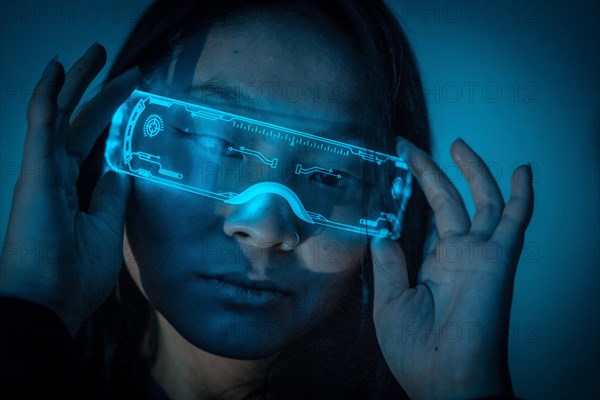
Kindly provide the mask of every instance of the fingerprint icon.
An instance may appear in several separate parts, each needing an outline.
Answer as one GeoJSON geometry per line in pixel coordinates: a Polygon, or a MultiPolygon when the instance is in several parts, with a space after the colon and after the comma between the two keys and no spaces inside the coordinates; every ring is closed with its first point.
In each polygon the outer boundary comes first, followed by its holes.
{"type": "Polygon", "coordinates": [[[159,115],[155,114],[151,114],[151,115],[147,117],[144,123],[143,130],[144,136],[152,137],[156,135],[164,129],[164,124],[162,119],[159,115]]]}
{"type": "Polygon", "coordinates": [[[403,194],[403,189],[404,185],[403,180],[401,177],[396,177],[393,182],[392,185],[391,192],[393,199],[398,200],[402,198],[403,194]]]}

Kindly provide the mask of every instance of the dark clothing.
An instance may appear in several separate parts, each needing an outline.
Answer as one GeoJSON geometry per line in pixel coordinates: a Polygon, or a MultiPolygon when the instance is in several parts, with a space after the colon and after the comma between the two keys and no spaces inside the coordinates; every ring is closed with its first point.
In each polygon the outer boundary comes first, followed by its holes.
{"type": "MultiPolygon", "coordinates": [[[[107,309],[101,334],[91,342],[92,346],[82,347],[77,339],[73,339],[60,319],[53,311],[41,305],[20,299],[0,296],[0,397],[22,399],[52,398],[55,394],[61,399],[111,399],[115,398],[134,399],[168,400],[168,396],[151,375],[148,367],[141,364],[124,364],[113,360],[136,359],[133,355],[119,358],[114,355],[129,351],[140,344],[137,338],[115,348],[115,341],[107,339],[133,332],[140,321],[132,321],[112,307],[110,300],[102,306],[107,309]]],[[[275,392],[269,394],[268,398],[307,399],[349,398],[348,393],[363,399],[375,398],[383,400],[408,398],[383,364],[378,367],[385,367],[386,375],[376,374],[378,378],[375,393],[368,382],[360,379],[352,384],[348,382],[340,383],[340,371],[336,368],[326,368],[317,373],[322,375],[318,384],[311,375],[314,368],[307,365],[306,357],[313,357],[300,350],[302,357],[291,361],[295,366],[293,372],[278,376],[275,392]],[[307,388],[305,382],[312,382],[315,387],[307,388]],[[309,396],[307,389],[319,391],[309,396]]],[[[326,349],[320,348],[320,355],[326,359],[330,359],[325,354],[326,349]]]]}
{"type": "Polygon", "coordinates": [[[74,351],[72,340],[66,328],[58,317],[48,309],[40,305],[24,300],[4,297],[0,299],[0,319],[2,327],[0,333],[0,378],[2,383],[0,387],[8,389],[8,398],[45,398],[50,393],[68,393],[67,388],[71,387],[76,380],[73,369],[74,351]]]}
{"type": "MultiPolygon", "coordinates": [[[[95,399],[108,398],[168,400],[168,396],[151,375],[147,368],[136,374],[138,382],[124,382],[117,391],[107,395],[102,386],[102,371],[91,368],[83,362],[75,341],[71,336],[58,316],[51,310],[38,304],[21,299],[0,296],[0,399],[95,399]]],[[[398,385],[398,391],[387,391],[374,396],[379,399],[397,399],[408,398],[398,385]]],[[[489,400],[501,399],[490,397],[489,400]]]]}
{"type": "MultiPolygon", "coordinates": [[[[84,368],[77,353],[75,342],[60,319],[50,309],[32,302],[16,298],[0,297],[0,399],[47,399],[51,398],[68,399],[91,399],[101,397],[100,391],[88,386],[89,378],[83,375],[84,368]]],[[[154,400],[168,400],[167,396],[148,372],[142,398],[154,400]]]]}

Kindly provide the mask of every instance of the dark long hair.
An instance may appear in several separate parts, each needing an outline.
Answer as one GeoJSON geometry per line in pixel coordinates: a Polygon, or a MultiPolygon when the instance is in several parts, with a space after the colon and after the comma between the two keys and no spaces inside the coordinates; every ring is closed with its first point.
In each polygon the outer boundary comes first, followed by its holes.
{"type": "MultiPolygon", "coordinates": [[[[401,135],[429,153],[430,132],[421,81],[416,62],[406,37],[393,15],[381,0],[340,0],[288,1],[284,5],[274,0],[212,0],[176,2],[168,0],[158,0],[147,9],[123,46],[106,78],[107,82],[136,65],[148,74],[167,62],[176,46],[217,20],[239,12],[245,8],[285,7],[318,11],[351,36],[359,52],[367,59],[367,79],[382,92],[373,98],[371,106],[386,128],[377,146],[394,154],[395,136],[401,135]]],[[[378,346],[372,318],[373,282],[370,255],[367,255],[356,281],[356,287],[345,303],[325,324],[286,348],[275,361],[258,393],[267,398],[305,399],[318,398],[401,398],[406,395],[389,371],[378,346]]],[[[149,381],[149,369],[154,361],[157,345],[157,322],[154,312],[133,281],[126,268],[122,268],[118,284],[109,297],[78,335],[82,355],[83,386],[90,386],[99,398],[146,398],[149,381]]],[[[415,283],[422,255],[430,211],[420,189],[414,184],[412,197],[408,205],[400,243],[405,251],[411,283],[415,283]]],[[[87,210],[92,190],[100,176],[106,131],[82,165],[78,186],[81,209],[87,210]]]]}

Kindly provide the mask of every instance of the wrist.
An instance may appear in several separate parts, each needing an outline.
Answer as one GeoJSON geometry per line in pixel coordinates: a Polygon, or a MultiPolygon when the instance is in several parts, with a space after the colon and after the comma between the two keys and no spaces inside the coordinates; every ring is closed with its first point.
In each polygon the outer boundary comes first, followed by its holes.
{"type": "Polygon", "coordinates": [[[482,365],[477,370],[466,373],[458,368],[452,370],[457,373],[452,376],[437,377],[433,373],[426,379],[420,378],[417,385],[407,385],[407,392],[411,399],[511,399],[515,398],[508,368],[487,368],[482,365]]]}
{"type": "Polygon", "coordinates": [[[40,305],[50,310],[61,320],[73,338],[86,319],[70,311],[60,305],[66,300],[57,299],[53,292],[48,293],[48,291],[41,288],[36,289],[36,285],[31,283],[27,284],[19,284],[19,280],[13,281],[7,285],[7,279],[0,280],[0,296],[16,298],[40,305]]]}

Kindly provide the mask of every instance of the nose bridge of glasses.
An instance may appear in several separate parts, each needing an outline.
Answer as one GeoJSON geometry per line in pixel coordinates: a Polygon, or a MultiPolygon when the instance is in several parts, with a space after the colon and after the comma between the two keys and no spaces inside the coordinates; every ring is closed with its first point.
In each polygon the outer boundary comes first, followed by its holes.
{"type": "Polygon", "coordinates": [[[230,199],[223,201],[227,204],[238,205],[246,203],[258,196],[264,194],[275,194],[281,196],[288,204],[296,216],[300,219],[314,225],[314,221],[305,208],[302,202],[295,192],[286,186],[276,182],[261,182],[251,186],[236,196],[230,199]]]}

